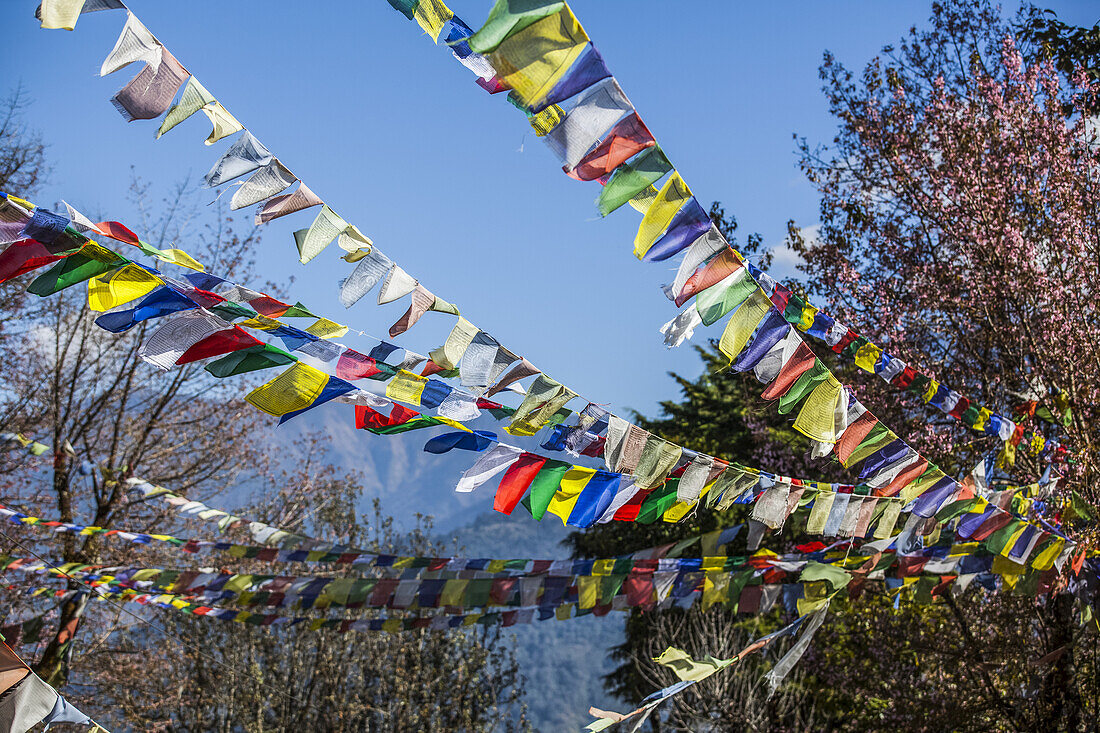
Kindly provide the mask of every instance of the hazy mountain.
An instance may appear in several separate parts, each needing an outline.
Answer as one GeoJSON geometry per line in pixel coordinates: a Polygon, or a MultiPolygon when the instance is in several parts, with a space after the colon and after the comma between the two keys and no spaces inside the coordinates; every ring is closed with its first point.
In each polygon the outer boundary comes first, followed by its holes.
{"type": "MultiPolygon", "coordinates": [[[[422,430],[394,436],[379,436],[355,430],[352,409],[341,405],[325,405],[276,430],[269,443],[282,460],[290,460],[309,432],[324,436],[328,460],[342,469],[362,473],[365,489],[363,508],[378,497],[384,510],[401,527],[412,527],[416,512],[433,517],[437,536],[462,554],[478,557],[557,559],[569,556],[560,543],[569,532],[552,514],[537,523],[520,507],[511,517],[491,511],[494,482],[470,494],[456,494],[453,489],[459,477],[478,457],[472,452],[455,450],[441,456],[424,453],[423,444],[445,428],[422,430]]],[[[611,614],[601,618],[587,617],[565,621],[550,620],[512,627],[521,668],[527,679],[529,717],[535,727],[544,731],[579,729],[589,722],[588,707],[615,708],[624,706],[604,693],[600,678],[612,668],[605,651],[622,640],[624,615],[611,614]]],[[[536,440],[508,437],[509,442],[528,449],[537,448],[536,440]]],[[[500,423],[486,419],[480,428],[497,431],[500,423]]]]}

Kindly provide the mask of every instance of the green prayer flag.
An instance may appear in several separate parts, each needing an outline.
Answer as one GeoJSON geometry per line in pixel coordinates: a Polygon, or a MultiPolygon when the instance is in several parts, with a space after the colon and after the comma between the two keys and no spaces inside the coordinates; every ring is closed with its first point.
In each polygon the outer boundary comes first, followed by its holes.
{"type": "Polygon", "coordinates": [[[757,283],[745,273],[740,274],[730,278],[730,282],[724,286],[717,284],[697,294],[695,304],[703,325],[711,325],[735,308],[742,304],[758,287],[757,283]]]}
{"type": "Polygon", "coordinates": [[[482,579],[471,579],[466,587],[465,602],[466,607],[471,608],[475,608],[488,606],[490,602],[490,596],[491,586],[494,581],[490,578],[482,579]]]}
{"type": "Polygon", "coordinates": [[[789,412],[811,393],[818,385],[826,380],[830,373],[828,369],[820,360],[815,358],[814,364],[804,372],[800,376],[785,394],[779,398],[778,413],[785,414],[789,412]]]}
{"type": "Polygon", "coordinates": [[[499,421],[509,418],[514,415],[516,408],[508,406],[502,406],[495,408],[488,408],[488,410],[493,417],[499,421]]]}
{"type": "Polygon", "coordinates": [[[732,573],[727,588],[728,605],[733,613],[737,613],[738,611],[740,597],[743,590],[750,582],[754,578],[755,570],[751,569],[740,573],[732,573]]]}
{"type": "Polygon", "coordinates": [[[540,521],[545,513],[548,506],[558,489],[562,478],[572,465],[566,462],[550,459],[545,464],[530,484],[529,492],[523,503],[535,520],[540,521]]]}
{"type": "Polygon", "coordinates": [[[647,496],[640,507],[635,522],[643,524],[652,523],[662,516],[677,500],[677,489],[680,481],[679,477],[666,481],[662,487],[656,489],[647,496]]]}
{"type": "Polygon", "coordinates": [[[940,523],[946,522],[968,512],[971,508],[979,502],[979,498],[975,497],[966,500],[951,502],[939,510],[935,516],[937,522],[940,523]]]}
{"type": "Polygon", "coordinates": [[[283,315],[283,317],[301,317],[318,318],[320,317],[313,313],[299,301],[289,308],[283,315]]]}
{"type": "Polygon", "coordinates": [[[923,394],[926,390],[931,381],[930,377],[924,374],[918,373],[914,378],[908,389],[912,392],[919,395],[923,394]]]}
{"type": "Polygon", "coordinates": [[[388,0],[389,4],[395,9],[403,14],[409,20],[413,20],[415,8],[418,4],[419,0],[388,0]]]}
{"type": "Polygon", "coordinates": [[[292,355],[276,347],[265,344],[233,352],[206,365],[204,369],[215,377],[223,378],[258,370],[295,363],[297,359],[292,355]]]}
{"type": "Polygon", "coordinates": [[[421,416],[399,425],[395,425],[377,428],[366,428],[369,432],[379,435],[394,435],[419,429],[431,427],[443,424],[443,422],[435,418],[427,416],[421,416]]]}
{"type": "Polygon", "coordinates": [[[801,582],[825,581],[834,591],[839,590],[847,586],[851,579],[851,575],[837,566],[810,561],[804,568],[799,578],[801,582]]]}
{"type": "Polygon", "coordinates": [[[1021,520],[1014,520],[992,534],[985,542],[985,546],[990,552],[998,555],[1003,554],[1009,542],[1014,534],[1027,523],[1021,520]]]}
{"type": "Polygon", "coordinates": [[[381,371],[376,374],[370,375],[366,378],[376,381],[388,381],[398,373],[398,368],[382,361],[375,361],[375,367],[381,371]]]}
{"type": "Polygon", "coordinates": [[[791,293],[788,298],[787,304],[783,312],[784,318],[787,322],[796,325],[802,322],[805,303],[798,295],[791,293]]]}
{"type": "MultiPolygon", "coordinates": [[[[509,36],[519,32],[541,19],[558,12],[564,7],[565,2],[549,0],[497,0],[484,25],[467,40],[470,47],[476,53],[485,54],[494,50],[509,36]]],[[[396,8],[398,3],[405,4],[405,0],[389,0],[396,8]]]]}
{"type": "Polygon", "coordinates": [[[250,309],[240,304],[227,301],[212,307],[211,306],[210,310],[226,320],[231,321],[238,317],[249,318],[255,317],[256,313],[250,309]]]}
{"type": "Polygon", "coordinates": [[[601,584],[600,601],[600,605],[606,605],[611,603],[614,598],[619,592],[627,575],[617,573],[607,576],[605,576],[601,584]]]}
{"type": "Polygon", "coordinates": [[[601,216],[606,216],[655,183],[672,170],[671,164],[658,144],[645,149],[630,161],[618,167],[602,190],[597,202],[601,216]]]}
{"type": "Polygon", "coordinates": [[[869,338],[865,336],[857,336],[842,352],[842,357],[850,359],[854,359],[856,354],[860,348],[870,342],[869,338]]]}
{"type": "Polygon", "coordinates": [[[27,292],[43,297],[57,293],[66,288],[106,273],[130,263],[130,261],[97,245],[90,245],[58,262],[32,282],[27,288],[27,292]]]}

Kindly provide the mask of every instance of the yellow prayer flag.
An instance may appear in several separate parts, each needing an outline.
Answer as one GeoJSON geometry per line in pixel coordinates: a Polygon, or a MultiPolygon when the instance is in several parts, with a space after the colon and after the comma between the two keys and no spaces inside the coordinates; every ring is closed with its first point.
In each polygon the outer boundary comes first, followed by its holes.
{"type": "Polygon", "coordinates": [[[72,32],[86,0],[43,0],[40,7],[41,29],[63,29],[72,32]]]}
{"type": "Polygon", "coordinates": [[[414,19],[427,34],[432,37],[433,42],[438,42],[438,38],[444,25],[453,17],[454,13],[440,0],[419,0],[414,11],[414,19]]]}
{"type": "Polygon", "coordinates": [[[442,346],[430,352],[429,358],[445,370],[454,369],[459,363],[463,355],[480,330],[461,315],[442,346]]]}
{"type": "Polygon", "coordinates": [[[614,558],[596,560],[593,564],[592,575],[597,576],[608,576],[612,574],[615,562],[614,558]]]}
{"type": "Polygon", "coordinates": [[[838,436],[836,430],[836,413],[843,386],[830,372],[824,381],[817,385],[806,400],[793,424],[795,429],[814,440],[825,443],[836,443],[838,436]]]}
{"type": "Polygon", "coordinates": [[[157,258],[164,261],[201,272],[205,272],[204,266],[183,250],[174,248],[161,250],[157,258]]]}
{"type": "Polygon", "coordinates": [[[247,589],[253,582],[253,576],[250,574],[235,574],[229,578],[223,587],[223,590],[238,593],[247,589]]]}
{"type": "Polygon", "coordinates": [[[673,523],[679,522],[685,516],[705,497],[716,482],[711,482],[702,489],[698,498],[689,502],[678,501],[669,508],[662,516],[662,520],[666,522],[673,523]]]}
{"type": "Polygon", "coordinates": [[[288,413],[309,407],[320,395],[328,381],[328,375],[302,362],[297,362],[287,370],[272,380],[258,387],[248,394],[245,399],[259,409],[269,414],[280,417],[288,413]]]}
{"type": "Polygon", "coordinates": [[[139,266],[131,263],[114,271],[103,274],[88,281],[89,301],[89,308],[94,311],[106,311],[144,296],[163,283],[161,279],[139,266]]]}
{"type": "Polygon", "coordinates": [[[644,215],[634,241],[634,255],[641,260],[646,253],[667,229],[677,213],[692,196],[691,191],[678,172],[674,171],[662,188],[644,215]]]}
{"type": "Polygon", "coordinates": [[[440,595],[439,606],[461,606],[464,604],[465,594],[469,581],[464,579],[452,579],[446,581],[440,595]]]}
{"type": "Polygon", "coordinates": [[[522,30],[507,37],[488,57],[500,80],[510,88],[524,106],[533,106],[543,99],[560,79],[566,74],[583,51],[589,39],[568,6],[564,6],[560,11],[536,21],[522,30]]]}
{"type": "Polygon", "coordinates": [[[807,303],[803,307],[801,315],[801,319],[799,323],[795,324],[798,329],[804,332],[811,328],[815,319],[818,309],[818,308],[807,303]]]}
{"type": "Polygon", "coordinates": [[[466,432],[473,432],[470,428],[463,424],[450,418],[442,416],[436,416],[432,419],[438,420],[442,424],[447,425],[466,432]]]}
{"type": "Polygon", "coordinates": [[[901,489],[899,494],[900,498],[903,502],[908,503],[922,494],[947,475],[938,469],[931,472],[927,472],[916,480],[901,489]]]}
{"type": "Polygon", "coordinates": [[[804,616],[815,611],[829,602],[829,589],[827,585],[824,581],[816,581],[803,583],[804,597],[795,601],[799,616],[804,616]]]}
{"type": "Polygon", "coordinates": [[[706,574],[701,602],[701,610],[705,612],[716,603],[726,603],[728,599],[728,588],[731,575],[725,572],[714,572],[706,574]]]}
{"type": "Polygon", "coordinates": [[[538,113],[528,117],[529,123],[537,136],[544,137],[560,123],[565,118],[565,112],[561,107],[555,104],[550,106],[538,113]]]}
{"type": "Polygon", "coordinates": [[[1045,547],[1031,562],[1032,567],[1036,570],[1043,571],[1051,569],[1064,548],[1065,544],[1065,540],[1061,538],[1057,538],[1045,547]]]}
{"type": "Polygon", "coordinates": [[[212,124],[213,128],[211,133],[204,142],[208,146],[213,144],[219,140],[244,129],[237,119],[222,106],[220,102],[214,101],[203,106],[201,110],[209,119],[212,124]]]}
{"type": "Polygon", "coordinates": [[[725,565],[726,558],[722,556],[708,556],[703,558],[700,566],[700,570],[708,572],[713,572],[722,571],[725,565]]]}
{"type": "MultiPolygon", "coordinates": [[[[1026,522],[1021,522],[1019,526],[1012,534],[1008,540],[1000,550],[999,555],[1007,559],[1011,550],[1012,550],[1022,534],[1030,527],[1026,522]]],[[[1024,568],[1023,564],[1018,567],[1024,568]]]]}
{"type": "Polygon", "coordinates": [[[875,439],[868,442],[862,443],[853,450],[844,466],[853,466],[867,458],[869,456],[890,443],[898,439],[898,436],[890,430],[886,430],[875,439]]]}
{"type": "Polygon", "coordinates": [[[929,383],[925,392],[922,396],[922,400],[927,403],[933,399],[939,388],[940,384],[936,380],[932,379],[929,383]]]}
{"type": "Polygon", "coordinates": [[[280,321],[262,315],[258,315],[238,323],[240,327],[258,330],[272,330],[284,325],[280,321]]]}
{"type": "MultiPolygon", "coordinates": [[[[991,571],[995,574],[1005,576],[1019,576],[1024,574],[1027,570],[1026,565],[1015,562],[1002,555],[994,555],[991,571]]],[[[1026,527],[1026,525],[1013,535],[1017,537],[1026,527]]]]}
{"type": "Polygon", "coordinates": [[[422,394],[428,382],[427,378],[415,374],[406,370],[399,370],[396,376],[386,386],[386,396],[393,400],[416,405],[420,405],[422,394]]]}
{"type": "Polygon", "coordinates": [[[573,606],[574,604],[568,603],[570,604],[562,604],[555,609],[555,616],[556,620],[567,620],[571,617],[573,606]]]}
{"type": "Polygon", "coordinates": [[[857,350],[855,357],[855,364],[860,368],[869,373],[874,373],[876,364],[883,353],[883,349],[872,343],[866,343],[857,350]]]}
{"type": "Polygon", "coordinates": [[[348,333],[349,329],[347,326],[336,323],[326,318],[322,317],[304,330],[308,333],[317,336],[322,339],[326,339],[340,337],[348,333]]]}
{"type": "Polygon", "coordinates": [[[754,331],[768,312],[772,305],[770,298],[758,287],[748,298],[733,314],[728,321],[719,343],[719,349],[732,363],[744,348],[754,331]]]}
{"type": "Polygon", "coordinates": [[[736,661],[737,657],[729,659],[718,659],[709,655],[700,660],[694,660],[689,654],[684,651],[670,646],[658,657],[654,659],[655,662],[671,669],[681,681],[699,681],[711,675],[736,661]]]}
{"type": "Polygon", "coordinates": [[[836,493],[831,491],[827,492],[819,492],[814,500],[814,504],[807,521],[806,534],[822,534],[827,520],[836,497],[836,493]]]}
{"type": "Polygon", "coordinates": [[[568,470],[560,480],[559,487],[549,504],[546,511],[559,517],[565,523],[573,509],[579,496],[588,482],[595,473],[597,469],[575,466],[568,470]]]}
{"type": "Polygon", "coordinates": [[[977,431],[984,431],[992,414],[990,410],[985,407],[981,407],[979,410],[978,416],[972,428],[977,431]]]}
{"type": "Polygon", "coordinates": [[[636,195],[628,201],[630,206],[640,213],[644,214],[650,207],[658,195],[659,191],[655,186],[651,185],[636,195]]]}
{"type": "Polygon", "coordinates": [[[593,608],[596,604],[599,598],[599,592],[601,584],[601,578],[597,576],[577,576],[578,596],[578,608],[585,609],[593,608]]]}

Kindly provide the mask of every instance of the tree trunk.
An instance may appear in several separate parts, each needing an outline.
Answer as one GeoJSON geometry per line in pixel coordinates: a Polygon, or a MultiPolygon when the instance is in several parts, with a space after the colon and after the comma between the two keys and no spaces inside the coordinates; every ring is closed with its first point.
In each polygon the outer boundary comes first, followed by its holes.
{"type": "Polygon", "coordinates": [[[1081,701],[1075,681],[1074,658],[1074,632],[1076,625],[1073,618],[1073,596],[1062,592],[1048,600],[1041,612],[1046,623],[1049,639],[1046,651],[1047,655],[1059,652],[1041,678],[1038,696],[1039,719],[1049,721],[1059,730],[1072,731],[1081,730],[1081,701]]]}
{"type": "Polygon", "coordinates": [[[60,688],[66,684],[69,671],[69,661],[71,657],[72,642],[85,610],[88,598],[87,593],[80,592],[62,604],[58,630],[47,646],[41,658],[35,666],[35,672],[46,682],[54,688],[60,688]]]}

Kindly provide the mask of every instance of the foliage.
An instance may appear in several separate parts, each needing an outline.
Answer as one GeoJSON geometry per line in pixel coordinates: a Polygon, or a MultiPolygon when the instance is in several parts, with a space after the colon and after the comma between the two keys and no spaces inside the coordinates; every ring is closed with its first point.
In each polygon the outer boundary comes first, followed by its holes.
{"type": "MultiPolygon", "coordinates": [[[[1070,25],[1058,19],[1055,12],[1031,6],[1026,8],[1015,28],[1017,37],[1040,48],[1043,54],[1053,60],[1056,67],[1066,78],[1082,72],[1093,82],[1100,81],[1100,24],[1095,24],[1090,28],[1070,25]]],[[[1090,111],[1096,112],[1096,104],[1090,106],[1090,111]]]]}

